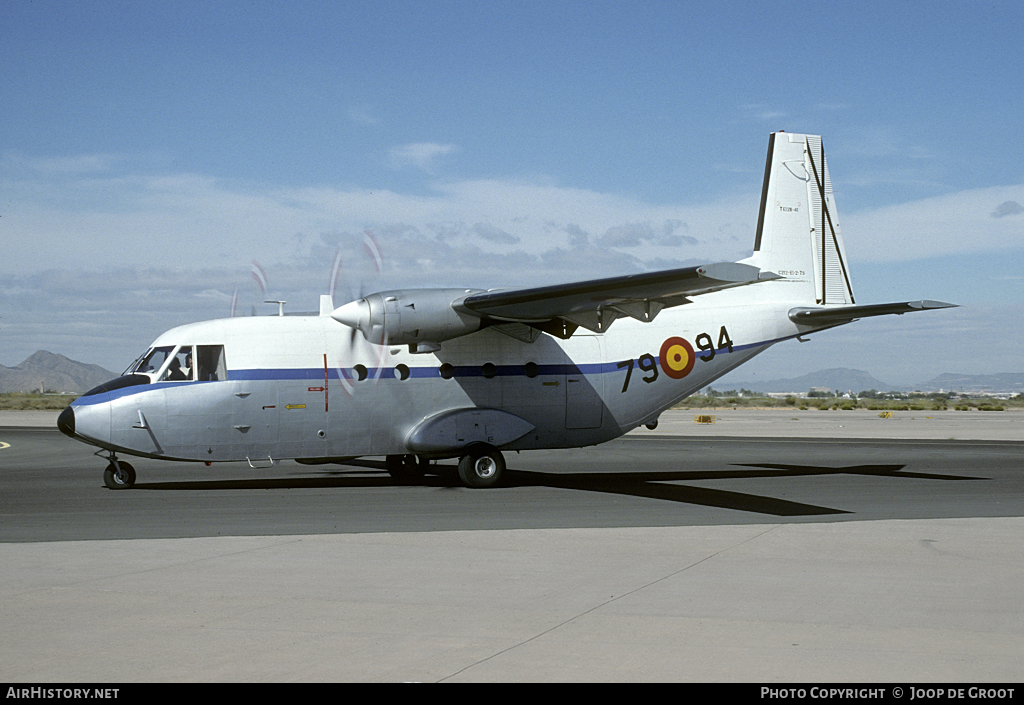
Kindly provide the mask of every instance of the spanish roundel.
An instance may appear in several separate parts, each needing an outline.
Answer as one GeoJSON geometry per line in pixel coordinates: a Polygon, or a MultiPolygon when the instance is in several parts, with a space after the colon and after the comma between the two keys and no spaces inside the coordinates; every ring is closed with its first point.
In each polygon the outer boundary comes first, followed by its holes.
{"type": "Polygon", "coordinates": [[[681,337],[672,337],[664,341],[660,349],[659,358],[662,370],[670,377],[674,379],[680,379],[688,375],[694,366],[695,354],[691,344],[681,337]]]}

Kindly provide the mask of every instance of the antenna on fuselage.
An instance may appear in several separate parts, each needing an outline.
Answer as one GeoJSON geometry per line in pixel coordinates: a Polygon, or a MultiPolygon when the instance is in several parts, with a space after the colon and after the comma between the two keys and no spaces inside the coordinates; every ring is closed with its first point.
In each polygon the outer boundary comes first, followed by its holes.
{"type": "Polygon", "coordinates": [[[273,300],[268,300],[263,303],[274,303],[278,304],[279,308],[278,316],[284,316],[283,306],[287,301],[273,300]]]}

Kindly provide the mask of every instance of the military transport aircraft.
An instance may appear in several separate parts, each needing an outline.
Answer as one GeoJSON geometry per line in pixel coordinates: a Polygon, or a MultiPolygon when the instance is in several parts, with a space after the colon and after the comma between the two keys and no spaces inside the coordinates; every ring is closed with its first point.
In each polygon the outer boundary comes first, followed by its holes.
{"type": "Polygon", "coordinates": [[[137,473],[117,454],[183,461],[248,461],[252,468],[269,467],[283,458],[309,464],[340,462],[361,456],[386,456],[387,470],[400,481],[422,476],[433,459],[458,458],[459,477],[468,487],[490,487],[500,482],[505,465],[503,451],[579,447],[603,443],[641,425],[654,426],[661,412],[775,344],[868,317],[950,307],[954,304],[924,301],[863,305],[855,302],[821,137],[781,132],[771,134],[752,256],[744,260],[550,286],[510,290],[452,289],[404,289],[378,292],[335,308],[330,296],[321,297],[319,315],[234,318],[183,325],[165,333],[119,377],[85,393],[60,414],[57,426],[67,435],[97,447],[109,463],[104,476],[110,489],[132,487],[137,473]]]}

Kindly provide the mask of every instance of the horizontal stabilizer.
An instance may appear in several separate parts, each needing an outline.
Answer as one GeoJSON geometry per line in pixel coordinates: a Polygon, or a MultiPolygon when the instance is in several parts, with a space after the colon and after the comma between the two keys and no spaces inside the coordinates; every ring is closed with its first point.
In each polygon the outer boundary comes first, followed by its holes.
{"type": "Polygon", "coordinates": [[[919,301],[868,305],[845,306],[824,308],[807,308],[803,307],[791,309],[788,314],[793,323],[812,325],[837,325],[850,322],[857,319],[874,316],[894,314],[899,315],[910,312],[956,307],[958,305],[932,300],[923,300],[919,301]]]}

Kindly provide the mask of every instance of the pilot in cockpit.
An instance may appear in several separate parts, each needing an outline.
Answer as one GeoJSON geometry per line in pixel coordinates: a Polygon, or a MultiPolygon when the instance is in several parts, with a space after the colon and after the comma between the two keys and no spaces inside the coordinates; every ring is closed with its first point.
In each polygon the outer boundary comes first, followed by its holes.
{"type": "Polygon", "coordinates": [[[191,352],[187,352],[184,356],[184,366],[182,363],[182,352],[174,356],[171,360],[163,379],[167,381],[186,381],[192,379],[191,352]]]}
{"type": "Polygon", "coordinates": [[[170,381],[179,381],[188,379],[178,359],[175,356],[171,361],[164,379],[170,381]]]}

